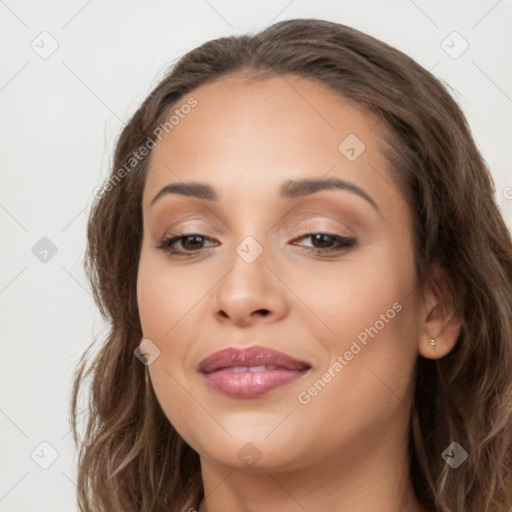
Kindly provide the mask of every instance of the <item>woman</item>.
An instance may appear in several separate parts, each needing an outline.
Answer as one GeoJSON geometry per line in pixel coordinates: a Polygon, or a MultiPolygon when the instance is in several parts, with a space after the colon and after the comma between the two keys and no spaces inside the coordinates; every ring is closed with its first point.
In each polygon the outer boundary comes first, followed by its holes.
{"type": "Polygon", "coordinates": [[[89,363],[85,352],[75,379],[72,408],[75,440],[80,446],[78,495],[81,511],[122,511],[337,510],[507,512],[512,506],[512,241],[495,202],[493,180],[474,142],[462,112],[439,81],[403,53],[350,27],[319,20],[300,19],[280,22],[255,35],[223,38],[205,43],[184,56],[143,103],[119,136],[110,179],[97,191],[88,226],[87,270],[98,305],[112,327],[96,358],[89,363]],[[78,394],[91,374],[90,414],[82,441],[77,426],[78,394]]]}

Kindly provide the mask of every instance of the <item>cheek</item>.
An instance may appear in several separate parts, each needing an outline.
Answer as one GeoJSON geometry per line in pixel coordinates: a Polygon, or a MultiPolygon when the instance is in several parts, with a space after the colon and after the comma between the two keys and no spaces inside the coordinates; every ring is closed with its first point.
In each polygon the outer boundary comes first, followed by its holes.
{"type": "Polygon", "coordinates": [[[417,357],[418,315],[415,291],[415,272],[412,251],[408,246],[396,253],[390,243],[369,251],[342,267],[336,277],[325,275],[320,288],[310,276],[302,280],[303,292],[309,287],[308,303],[327,328],[317,331],[323,333],[322,342],[329,357],[301,390],[305,392],[302,403],[307,402],[312,414],[326,415],[326,410],[345,411],[357,422],[355,417],[376,419],[379,414],[389,414],[394,408],[386,409],[396,397],[406,397],[413,378],[414,366],[417,357]]]}
{"type": "Polygon", "coordinates": [[[178,428],[183,437],[188,441],[188,434],[191,396],[189,390],[189,378],[194,377],[196,360],[191,356],[194,339],[200,336],[201,326],[197,319],[205,317],[204,302],[219,278],[206,266],[171,266],[168,261],[143,249],[139,265],[137,283],[137,299],[143,336],[155,343],[160,351],[159,356],[148,368],[153,389],[163,411],[171,423],[178,428]]]}
{"type": "MultiPolygon", "coordinates": [[[[186,394],[183,388],[179,383],[184,381],[181,366],[186,348],[180,341],[179,332],[181,328],[180,319],[184,318],[193,305],[195,292],[191,283],[186,283],[184,279],[180,279],[179,274],[169,272],[169,268],[160,262],[158,258],[151,258],[143,249],[139,265],[137,283],[137,296],[139,312],[143,336],[150,339],[159,349],[159,355],[148,367],[151,385],[161,408],[171,424],[181,426],[188,423],[182,413],[186,408],[186,394]]],[[[182,427],[179,434],[184,433],[182,427]]]]}
{"type": "Polygon", "coordinates": [[[143,249],[139,266],[137,285],[137,295],[140,318],[144,336],[161,340],[161,341],[170,340],[175,332],[181,328],[179,323],[192,313],[194,308],[205,295],[211,287],[212,275],[207,273],[203,270],[196,270],[191,267],[179,266],[172,268],[165,258],[153,257],[145,254],[143,249]]]}
{"type": "Polygon", "coordinates": [[[415,283],[415,272],[411,250],[407,247],[397,253],[393,248],[391,243],[377,244],[355,253],[344,261],[333,263],[323,263],[314,268],[286,272],[287,282],[298,297],[304,299],[304,303],[310,311],[307,315],[310,323],[314,322],[318,323],[318,333],[335,344],[337,349],[342,349],[347,340],[353,339],[362,331],[378,322],[379,331],[388,332],[395,330],[399,332],[405,327],[402,323],[405,317],[414,313],[409,306],[405,308],[414,297],[415,283]],[[403,311],[398,315],[393,307],[397,303],[402,306],[403,311]],[[381,320],[382,313],[386,317],[381,320]]]}
{"type": "Polygon", "coordinates": [[[414,384],[414,367],[418,356],[416,343],[417,333],[416,309],[413,296],[399,293],[399,286],[391,286],[389,290],[378,294],[375,287],[370,293],[363,287],[352,288],[351,301],[345,297],[347,308],[339,310],[337,315],[326,319],[336,334],[322,339],[329,356],[328,361],[299,389],[296,397],[301,417],[301,428],[305,437],[321,430],[326,440],[325,447],[318,446],[319,451],[345,442],[354,448],[368,449],[370,440],[374,438],[376,425],[382,431],[390,425],[403,425],[409,415],[411,391],[414,384]],[[364,442],[366,448],[358,445],[364,442]]]}

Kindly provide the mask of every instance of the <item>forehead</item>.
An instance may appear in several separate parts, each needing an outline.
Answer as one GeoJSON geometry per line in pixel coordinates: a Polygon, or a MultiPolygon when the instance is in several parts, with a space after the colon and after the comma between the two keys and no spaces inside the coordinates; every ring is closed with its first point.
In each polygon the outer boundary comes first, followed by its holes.
{"type": "Polygon", "coordinates": [[[168,117],[175,113],[172,128],[165,134],[152,151],[144,195],[145,207],[162,186],[179,180],[209,182],[218,189],[221,199],[224,191],[235,188],[239,191],[274,190],[284,179],[303,178],[339,177],[362,183],[371,179],[379,181],[387,164],[380,150],[380,116],[369,109],[344,98],[324,84],[293,76],[280,76],[257,81],[243,73],[228,76],[193,91],[181,99],[169,112],[168,117]],[[179,109],[192,100],[196,102],[193,108],[179,109]]]}

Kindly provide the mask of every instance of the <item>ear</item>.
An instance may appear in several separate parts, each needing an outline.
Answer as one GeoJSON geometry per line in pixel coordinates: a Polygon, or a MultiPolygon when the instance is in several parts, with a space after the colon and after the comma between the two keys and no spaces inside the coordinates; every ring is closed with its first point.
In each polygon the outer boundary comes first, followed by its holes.
{"type": "Polygon", "coordinates": [[[449,353],[455,346],[461,331],[461,322],[455,315],[454,311],[443,304],[443,297],[447,303],[449,298],[447,295],[448,291],[445,272],[436,264],[433,268],[432,274],[436,285],[434,290],[429,284],[424,290],[424,300],[420,309],[420,319],[418,345],[418,350],[421,356],[430,359],[440,359],[449,353]],[[431,345],[431,339],[435,339],[435,345],[431,345]]]}

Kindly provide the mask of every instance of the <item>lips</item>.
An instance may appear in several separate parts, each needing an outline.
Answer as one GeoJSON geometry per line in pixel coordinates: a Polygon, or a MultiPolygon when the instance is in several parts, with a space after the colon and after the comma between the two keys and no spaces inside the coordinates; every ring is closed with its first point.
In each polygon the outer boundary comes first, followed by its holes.
{"type": "Polygon", "coordinates": [[[204,359],[199,366],[199,371],[203,373],[209,373],[224,369],[234,369],[231,371],[243,371],[236,368],[252,368],[248,371],[255,371],[254,368],[265,366],[274,368],[267,369],[281,369],[295,371],[299,371],[307,369],[311,367],[308,363],[296,359],[281,352],[268,348],[255,346],[244,349],[228,348],[215,353],[204,359]]]}
{"type": "Polygon", "coordinates": [[[228,348],[215,353],[203,360],[199,366],[199,370],[204,376],[211,390],[232,398],[256,398],[284,385],[289,384],[301,378],[312,367],[306,362],[298,360],[281,352],[263,347],[252,347],[245,349],[228,348]]]}

